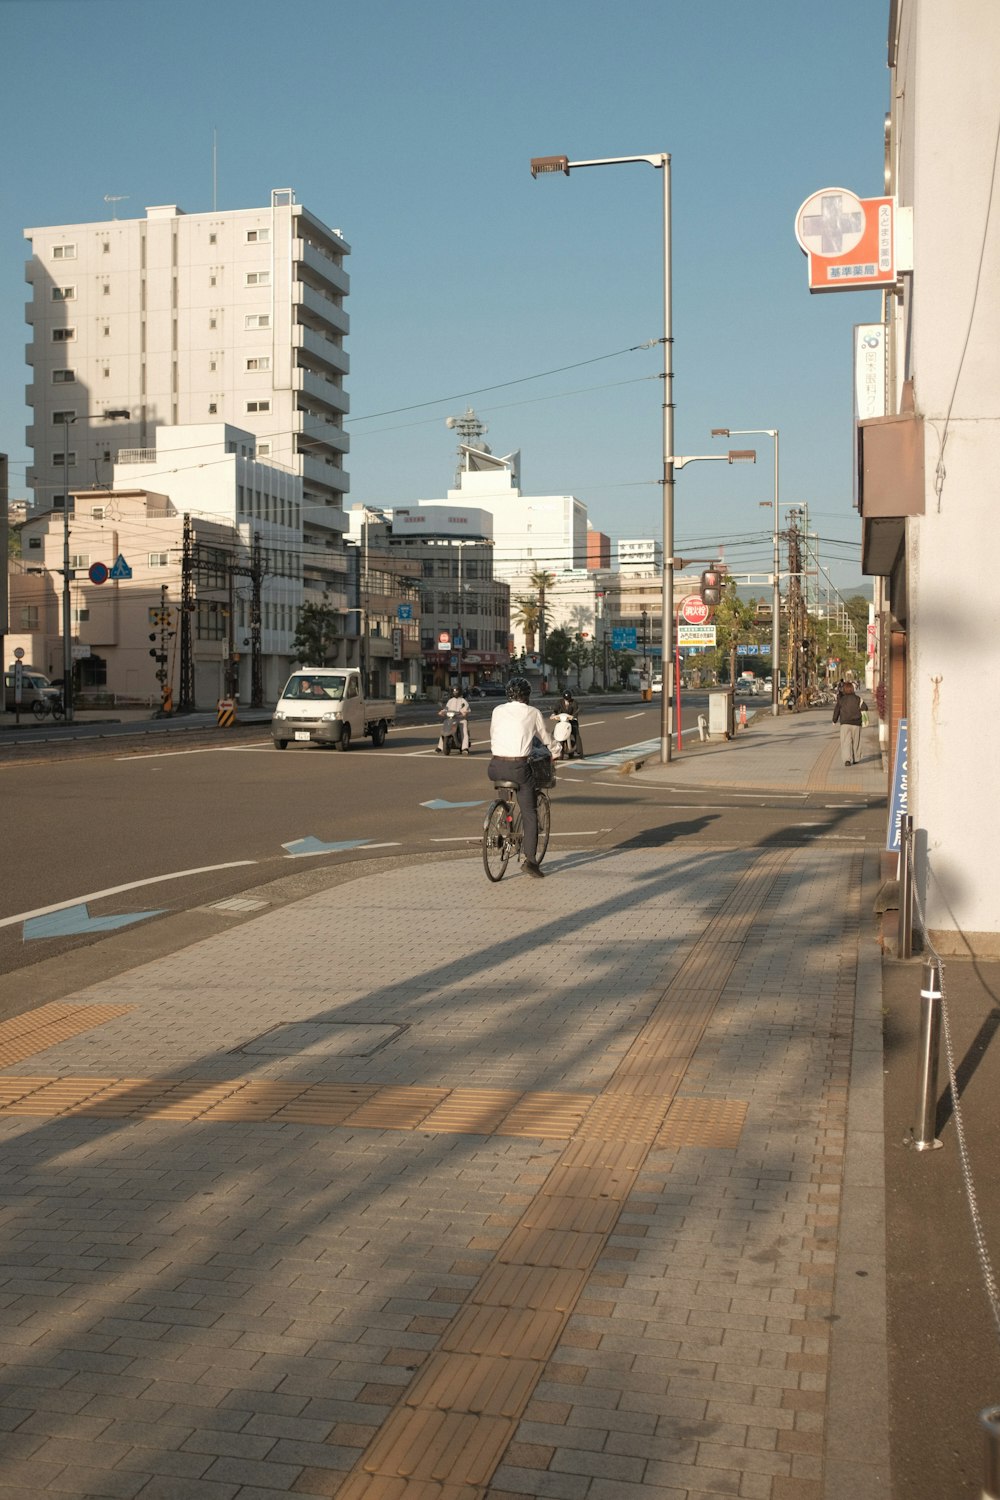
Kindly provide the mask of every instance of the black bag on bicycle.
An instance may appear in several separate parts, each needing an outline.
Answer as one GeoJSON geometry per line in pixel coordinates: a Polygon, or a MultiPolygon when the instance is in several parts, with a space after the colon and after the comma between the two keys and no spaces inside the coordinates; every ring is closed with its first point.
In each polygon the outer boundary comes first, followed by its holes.
{"type": "Polygon", "coordinates": [[[556,785],[556,776],[553,759],[547,748],[535,744],[529,753],[528,764],[531,773],[535,791],[547,791],[556,785]]]}

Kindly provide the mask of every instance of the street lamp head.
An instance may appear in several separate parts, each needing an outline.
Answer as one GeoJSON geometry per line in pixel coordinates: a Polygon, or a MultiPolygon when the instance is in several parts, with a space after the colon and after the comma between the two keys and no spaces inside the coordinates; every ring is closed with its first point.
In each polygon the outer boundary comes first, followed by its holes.
{"type": "Polygon", "coordinates": [[[530,164],[531,176],[535,178],[540,175],[561,172],[569,176],[569,161],[567,156],[562,155],[535,158],[531,159],[530,164]]]}
{"type": "Polygon", "coordinates": [[[736,462],[746,461],[756,463],[756,450],[729,450],[727,457],[730,465],[736,462]]]}
{"type": "Polygon", "coordinates": [[[105,419],[128,419],[130,416],[130,410],[126,409],[110,409],[102,414],[105,419]]]}
{"type": "Polygon", "coordinates": [[[723,427],[720,427],[711,429],[711,436],[723,436],[730,437],[730,429],[723,427]]]}

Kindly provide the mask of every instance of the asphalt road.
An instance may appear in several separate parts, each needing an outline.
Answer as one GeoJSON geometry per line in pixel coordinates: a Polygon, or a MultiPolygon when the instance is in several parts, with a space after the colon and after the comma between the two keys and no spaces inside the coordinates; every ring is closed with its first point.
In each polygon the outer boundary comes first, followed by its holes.
{"type": "MultiPolygon", "coordinates": [[[[438,723],[429,707],[414,704],[380,750],[358,741],[347,754],[310,747],[273,748],[266,724],[170,733],[123,732],[101,738],[57,736],[48,744],[5,741],[0,750],[0,787],[5,855],[0,872],[0,971],[9,975],[101,948],[104,963],[135,961],[258,910],[245,902],[273,904],[356,873],[357,861],[430,859],[477,846],[491,789],[485,774],[487,721],[494,703],[476,704],[472,756],[436,756],[438,723]],[[181,931],[166,919],[200,914],[181,931]]],[[[634,781],[620,770],[631,749],[659,738],[660,701],[590,704],[580,713],[587,761],[564,764],[553,799],[553,848],[662,844],[680,838],[709,843],[746,843],[766,838],[881,837],[881,821],[854,800],[832,808],[819,799],[675,791],[634,781]]],[[[705,698],[692,695],[685,701],[685,733],[691,733],[705,698]]],[[[99,971],[90,952],[83,972],[99,971]]]]}

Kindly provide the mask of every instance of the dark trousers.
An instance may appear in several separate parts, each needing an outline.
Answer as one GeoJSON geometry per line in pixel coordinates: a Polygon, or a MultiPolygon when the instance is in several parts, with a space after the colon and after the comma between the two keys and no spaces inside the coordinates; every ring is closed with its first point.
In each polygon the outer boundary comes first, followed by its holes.
{"type": "Polygon", "coordinates": [[[534,782],[530,769],[525,759],[512,759],[492,757],[486,772],[492,781],[510,781],[517,786],[517,799],[521,814],[523,829],[523,839],[522,848],[525,859],[534,863],[537,849],[537,817],[534,782]]]}

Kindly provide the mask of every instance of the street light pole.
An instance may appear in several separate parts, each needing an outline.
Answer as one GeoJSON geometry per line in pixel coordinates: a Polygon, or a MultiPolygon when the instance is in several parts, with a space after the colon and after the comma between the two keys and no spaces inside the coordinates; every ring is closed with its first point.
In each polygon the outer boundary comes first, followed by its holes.
{"type": "Polygon", "coordinates": [[[674,704],[673,681],[674,633],[673,616],[674,548],[674,477],[673,473],[674,419],[672,348],[671,166],[669,153],[651,154],[570,162],[566,156],[535,157],[530,164],[532,177],[561,171],[569,177],[571,170],[594,166],[645,163],[662,171],[663,274],[662,467],[663,584],[662,594],[664,679],[661,706],[661,764],[672,761],[674,704]]]}
{"type": "Polygon", "coordinates": [[[70,427],[78,421],[125,419],[130,418],[130,411],[125,409],[112,409],[103,413],[91,415],[63,414],[64,434],[63,470],[64,476],[63,509],[63,553],[62,624],[63,646],[63,700],[65,711],[65,722],[72,723],[74,719],[72,642],[69,503],[69,455],[70,427]]]}
{"type": "Polygon", "coordinates": [[[740,429],[716,428],[712,430],[712,436],[751,435],[767,435],[774,440],[774,471],[772,544],[773,548],[772,606],[772,715],[777,716],[779,711],[780,689],[780,540],[779,517],[779,429],[740,429]]]}

